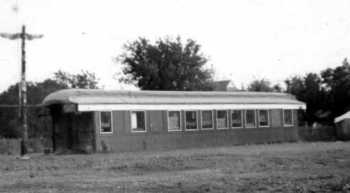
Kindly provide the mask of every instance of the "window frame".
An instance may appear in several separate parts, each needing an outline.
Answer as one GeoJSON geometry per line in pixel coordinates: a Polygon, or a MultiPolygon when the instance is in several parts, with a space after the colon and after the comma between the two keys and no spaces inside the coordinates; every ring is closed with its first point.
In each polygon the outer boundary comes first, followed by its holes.
{"type": "Polygon", "coordinates": [[[256,120],[257,122],[256,116],[257,112],[256,114],[256,109],[246,109],[244,115],[245,113],[245,119],[244,124],[245,122],[245,128],[257,128],[257,125],[256,120]],[[254,113],[254,126],[253,127],[249,126],[247,126],[247,111],[253,111],[254,113]]]}
{"type": "Polygon", "coordinates": [[[244,123],[243,116],[244,114],[242,109],[231,109],[230,117],[231,121],[231,123],[230,127],[234,129],[239,128],[243,128],[244,127],[244,123]],[[241,126],[237,127],[232,126],[232,115],[233,111],[240,111],[241,117],[241,126]]]}
{"type": "Polygon", "coordinates": [[[259,128],[263,128],[270,127],[270,114],[268,109],[259,109],[257,110],[258,114],[257,112],[258,116],[258,124],[259,128]],[[260,111],[266,111],[267,113],[267,125],[260,125],[260,111]]]}
{"type": "Polygon", "coordinates": [[[130,125],[131,133],[145,133],[147,132],[146,117],[146,111],[142,110],[132,110],[134,111],[130,111],[130,125]],[[133,127],[132,129],[132,113],[133,113],[136,112],[142,112],[144,115],[144,127],[145,127],[143,131],[135,131],[133,127]]]}
{"type": "Polygon", "coordinates": [[[212,110],[200,110],[201,125],[201,129],[204,130],[214,130],[215,127],[214,122],[214,111],[212,110]],[[203,118],[202,114],[203,116],[203,111],[210,111],[212,116],[212,121],[211,119],[212,127],[210,128],[204,128],[203,125],[203,118]]]}
{"type": "Polygon", "coordinates": [[[228,110],[216,110],[216,114],[215,118],[216,122],[216,126],[218,130],[225,130],[230,128],[229,123],[228,110]],[[218,126],[218,112],[221,111],[225,111],[226,113],[226,127],[220,128],[218,126]]]}
{"type": "Polygon", "coordinates": [[[113,116],[113,111],[100,111],[99,114],[99,120],[100,134],[113,134],[113,123],[114,125],[113,116]],[[107,132],[102,131],[102,124],[101,113],[110,113],[111,123],[111,131],[107,132]]]}
{"type": "Polygon", "coordinates": [[[182,128],[182,121],[181,110],[173,110],[171,111],[167,111],[167,119],[168,123],[167,126],[168,128],[167,127],[168,132],[176,132],[184,130],[182,128]],[[180,123],[179,125],[179,129],[173,130],[169,130],[170,126],[169,128],[169,112],[179,112],[179,119],[180,123]]]}
{"type": "Polygon", "coordinates": [[[282,119],[283,123],[283,127],[293,127],[294,125],[293,109],[282,109],[282,117],[283,121],[282,119]],[[285,111],[290,111],[291,113],[291,124],[286,124],[285,121],[285,111]]]}
{"type": "Polygon", "coordinates": [[[185,110],[184,113],[184,127],[185,131],[197,131],[199,130],[198,115],[198,111],[196,110],[185,110]],[[187,125],[186,112],[195,112],[196,114],[196,129],[187,129],[187,125]]]}

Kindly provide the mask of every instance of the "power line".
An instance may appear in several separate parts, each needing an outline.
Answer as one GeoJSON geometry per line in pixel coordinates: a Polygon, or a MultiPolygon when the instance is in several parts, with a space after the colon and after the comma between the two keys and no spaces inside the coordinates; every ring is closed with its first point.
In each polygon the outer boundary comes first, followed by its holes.
{"type": "MultiPolygon", "coordinates": [[[[20,106],[21,105],[15,104],[0,104],[0,108],[19,108],[20,106]]],[[[25,105],[25,108],[33,108],[42,107],[42,105],[40,104],[30,104],[28,105],[29,104],[25,105]]]]}

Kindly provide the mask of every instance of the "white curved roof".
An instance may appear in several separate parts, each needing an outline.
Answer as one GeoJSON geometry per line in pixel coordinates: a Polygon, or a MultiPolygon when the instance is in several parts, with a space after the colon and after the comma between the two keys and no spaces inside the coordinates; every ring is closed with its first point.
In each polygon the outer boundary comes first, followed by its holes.
{"type": "Polygon", "coordinates": [[[113,91],[93,89],[65,89],[50,94],[43,100],[43,104],[47,106],[54,104],[76,104],[81,107],[80,110],[85,109],[82,107],[90,107],[84,110],[98,110],[92,107],[101,106],[108,107],[113,110],[129,108],[144,109],[147,105],[149,109],[156,108],[169,109],[169,107],[174,107],[178,108],[185,105],[188,109],[192,108],[196,109],[197,107],[205,105],[210,106],[216,105],[216,107],[220,106],[228,108],[227,105],[237,108],[243,108],[240,106],[259,105],[278,106],[282,105],[292,107],[293,109],[300,108],[305,108],[305,104],[295,99],[293,95],[283,93],[263,92],[226,92],[204,91],[113,91]]]}

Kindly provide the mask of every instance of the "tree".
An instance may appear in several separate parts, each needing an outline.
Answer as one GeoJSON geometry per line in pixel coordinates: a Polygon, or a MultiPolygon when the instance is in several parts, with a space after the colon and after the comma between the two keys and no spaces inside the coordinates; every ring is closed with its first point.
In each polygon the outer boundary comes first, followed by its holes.
{"type": "MultiPolygon", "coordinates": [[[[21,131],[20,133],[19,126],[19,120],[17,120],[18,114],[19,113],[17,109],[18,108],[4,107],[0,109],[0,138],[2,137],[11,138],[20,137],[21,131]]],[[[7,90],[0,94],[0,104],[17,104],[18,102],[18,92],[19,88],[18,83],[14,85],[10,86],[7,90]]]]}
{"type": "Polygon", "coordinates": [[[263,92],[272,92],[274,90],[272,86],[271,88],[271,84],[270,81],[263,79],[259,80],[255,80],[251,82],[248,86],[248,91],[263,92]]]}
{"type": "MultiPolygon", "coordinates": [[[[94,74],[84,71],[80,74],[73,75],[62,71],[59,71],[55,73],[53,78],[50,78],[38,83],[31,82],[27,82],[28,104],[32,105],[36,105],[40,104],[46,96],[52,92],[62,89],[71,88],[97,88],[97,79],[94,74]]],[[[0,108],[0,137],[4,137],[11,138],[20,137],[21,132],[19,129],[18,111],[17,108],[10,107],[8,108],[0,108]]],[[[42,116],[43,112],[43,108],[35,107],[28,107],[28,115],[29,137],[37,137],[45,135],[49,133],[48,127],[51,127],[47,124],[42,123],[48,123],[49,116],[42,116]]],[[[14,105],[18,104],[18,84],[14,84],[16,85],[11,85],[8,89],[0,94],[0,104],[14,105]]]]}
{"type": "Polygon", "coordinates": [[[350,110],[350,66],[347,60],[347,58],[345,58],[342,63],[342,65],[337,67],[333,69],[329,68],[321,72],[321,75],[326,88],[329,92],[329,93],[330,109],[331,107],[333,117],[338,116],[344,113],[349,110],[350,110]]]}
{"type": "Polygon", "coordinates": [[[306,103],[306,107],[305,120],[310,124],[316,121],[319,122],[329,121],[329,117],[324,117],[327,113],[329,111],[327,101],[327,93],[322,84],[322,79],[318,74],[314,73],[308,73],[303,77],[295,76],[291,78],[286,80],[285,82],[287,86],[287,92],[295,95],[297,99],[306,103]]]}
{"type": "MultiPolygon", "coordinates": [[[[41,104],[42,100],[50,93],[58,90],[67,88],[67,86],[59,83],[51,79],[47,79],[42,82],[36,83],[31,82],[27,82],[28,104],[32,105],[36,105],[41,104]]],[[[18,109],[13,107],[9,107],[7,108],[0,108],[0,136],[10,138],[20,137],[19,123],[18,116],[18,109]]],[[[42,114],[42,109],[31,105],[28,109],[28,125],[30,129],[29,132],[29,136],[32,137],[43,135],[43,134],[48,132],[46,127],[48,126],[41,123],[45,122],[40,118],[40,114],[42,114]]],[[[7,90],[0,94],[0,104],[14,105],[18,105],[18,82],[17,84],[10,86],[7,90]]]]}
{"type": "Polygon", "coordinates": [[[210,70],[204,69],[207,59],[200,51],[200,46],[194,40],[188,39],[184,45],[179,37],[174,42],[168,38],[158,40],[152,45],[148,39],[141,38],[124,46],[125,52],[118,57],[118,59],[123,65],[123,72],[125,77],[121,78],[121,81],[134,84],[143,90],[212,90],[212,74],[210,70]]]}
{"type": "Polygon", "coordinates": [[[67,72],[59,71],[55,73],[54,72],[54,77],[53,79],[58,82],[57,83],[65,85],[69,88],[83,88],[94,89],[98,88],[98,80],[96,77],[95,73],[92,73],[87,71],[83,71],[79,74],[71,74],[67,72]]]}
{"type": "Polygon", "coordinates": [[[276,92],[283,92],[283,90],[280,84],[276,84],[272,86],[273,91],[276,92]]]}

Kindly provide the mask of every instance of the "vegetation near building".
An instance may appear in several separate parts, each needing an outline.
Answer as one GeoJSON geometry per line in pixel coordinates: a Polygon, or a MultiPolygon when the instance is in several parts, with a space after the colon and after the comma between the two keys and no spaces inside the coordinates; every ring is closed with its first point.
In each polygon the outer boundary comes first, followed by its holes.
{"type": "Polygon", "coordinates": [[[120,55],[118,59],[123,65],[123,73],[126,75],[120,79],[125,82],[134,84],[142,90],[180,90],[184,91],[199,90],[212,90],[212,72],[208,69],[204,69],[208,59],[200,52],[201,46],[193,40],[189,39],[184,44],[181,40],[179,36],[175,41],[168,38],[164,39],[160,39],[153,44],[148,39],[141,38],[124,46],[124,53],[120,55]]]}
{"type": "Polygon", "coordinates": [[[282,92],[282,87],[281,89],[280,85],[276,84],[272,86],[270,82],[266,79],[259,79],[251,82],[248,86],[248,91],[265,92],[282,92]]]}
{"type": "Polygon", "coordinates": [[[317,122],[329,125],[333,125],[334,118],[350,110],[350,66],[346,58],[345,58],[340,66],[333,68],[327,68],[319,73],[308,73],[303,76],[295,76],[290,78],[285,81],[287,88],[286,92],[290,93],[296,96],[298,100],[305,102],[307,105],[307,109],[304,117],[306,122],[310,125],[317,122]]]}
{"type": "MultiPolygon", "coordinates": [[[[29,137],[38,137],[51,135],[50,130],[51,124],[48,116],[42,116],[46,114],[43,109],[38,107],[46,96],[51,93],[58,90],[70,88],[98,88],[98,80],[94,74],[87,71],[83,71],[77,74],[71,74],[63,71],[54,72],[54,76],[41,82],[27,82],[28,102],[29,105],[28,110],[29,137]]],[[[0,105],[14,105],[12,106],[0,108],[0,138],[4,137],[7,138],[16,138],[21,136],[18,117],[18,109],[14,106],[18,104],[18,84],[16,84],[11,86],[5,91],[0,94],[0,105]]]]}

